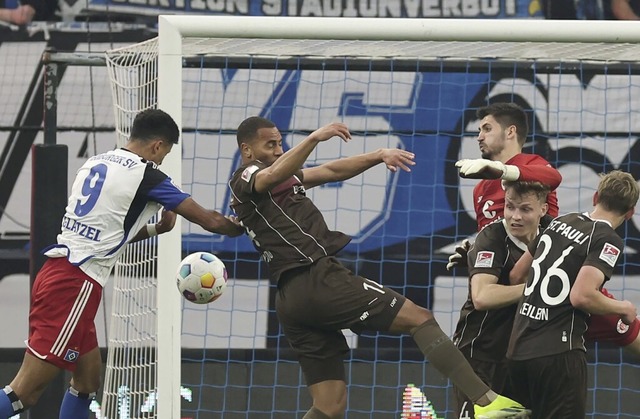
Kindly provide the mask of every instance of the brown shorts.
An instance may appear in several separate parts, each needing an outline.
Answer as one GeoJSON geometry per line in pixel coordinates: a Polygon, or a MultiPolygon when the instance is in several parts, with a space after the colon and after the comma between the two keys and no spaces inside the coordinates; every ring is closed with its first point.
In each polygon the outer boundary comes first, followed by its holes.
{"type": "Polygon", "coordinates": [[[341,329],[350,329],[356,333],[364,331],[387,331],[406,299],[402,295],[371,280],[355,275],[341,264],[335,257],[324,257],[309,266],[285,272],[279,280],[279,291],[276,297],[276,311],[284,332],[291,346],[299,354],[301,366],[308,385],[328,380],[344,380],[344,368],[342,364],[349,348],[341,329]]]}

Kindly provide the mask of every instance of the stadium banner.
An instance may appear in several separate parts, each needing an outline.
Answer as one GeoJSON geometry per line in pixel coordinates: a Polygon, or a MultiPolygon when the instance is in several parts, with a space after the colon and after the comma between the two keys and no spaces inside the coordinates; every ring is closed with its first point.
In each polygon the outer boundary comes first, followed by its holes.
{"type": "Polygon", "coordinates": [[[110,11],[131,14],[154,15],[161,13],[189,13],[242,15],[257,16],[343,17],[410,18],[508,18],[541,17],[540,0],[88,0],[88,10],[110,11]]]}

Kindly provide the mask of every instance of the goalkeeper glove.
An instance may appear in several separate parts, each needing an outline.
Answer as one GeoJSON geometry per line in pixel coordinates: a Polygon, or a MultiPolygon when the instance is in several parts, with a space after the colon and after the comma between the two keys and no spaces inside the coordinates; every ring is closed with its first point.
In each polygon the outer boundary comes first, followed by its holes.
{"type": "Polygon", "coordinates": [[[462,268],[468,266],[467,259],[468,252],[471,246],[469,239],[465,239],[455,247],[455,253],[449,256],[449,262],[446,266],[446,270],[450,271],[454,268],[462,268]]]}
{"type": "Polygon", "coordinates": [[[518,167],[513,165],[506,165],[499,161],[494,161],[483,159],[464,159],[456,162],[455,166],[459,168],[459,174],[461,178],[482,179],[498,179],[500,178],[507,181],[517,181],[520,176],[520,171],[518,167]]]}

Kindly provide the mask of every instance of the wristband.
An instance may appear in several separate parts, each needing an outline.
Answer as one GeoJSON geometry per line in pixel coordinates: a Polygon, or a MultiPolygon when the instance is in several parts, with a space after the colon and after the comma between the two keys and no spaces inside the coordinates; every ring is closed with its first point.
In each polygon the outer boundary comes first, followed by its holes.
{"type": "Polygon", "coordinates": [[[158,235],[156,224],[147,224],[146,226],[146,230],[148,234],[149,237],[153,237],[158,235]]]}

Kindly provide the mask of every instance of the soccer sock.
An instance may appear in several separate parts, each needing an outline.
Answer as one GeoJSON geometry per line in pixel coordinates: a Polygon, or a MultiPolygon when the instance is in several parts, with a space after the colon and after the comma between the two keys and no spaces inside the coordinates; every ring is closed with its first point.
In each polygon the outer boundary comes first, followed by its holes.
{"type": "Polygon", "coordinates": [[[302,419],[332,419],[331,417],[325,414],[315,407],[312,407],[305,415],[302,419]]]}
{"type": "Polygon", "coordinates": [[[0,419],[3,419],[11,417],[23,411],[24,409],[23,405],[11,387],[7,385],[0,393],[0,419]]]}
{"type": "Polygon", "coordinates": [[[411,334],[416,343],[429,362],[440,372],[447,377],[465,394],[472,400],[476,401],[486,394],[490,389],[475,373],[465,357],[441,329],[435,319],[431,319],[412,329],[411,334]]]}
{"type": "Polygon", "coordinates": [[[72,387],[69,387],[68,391],[66,392],[61,405],[59,419],[89,419],[89,408],[91,401],[95,398],[95,393],[80,393],[72,387]]]}

